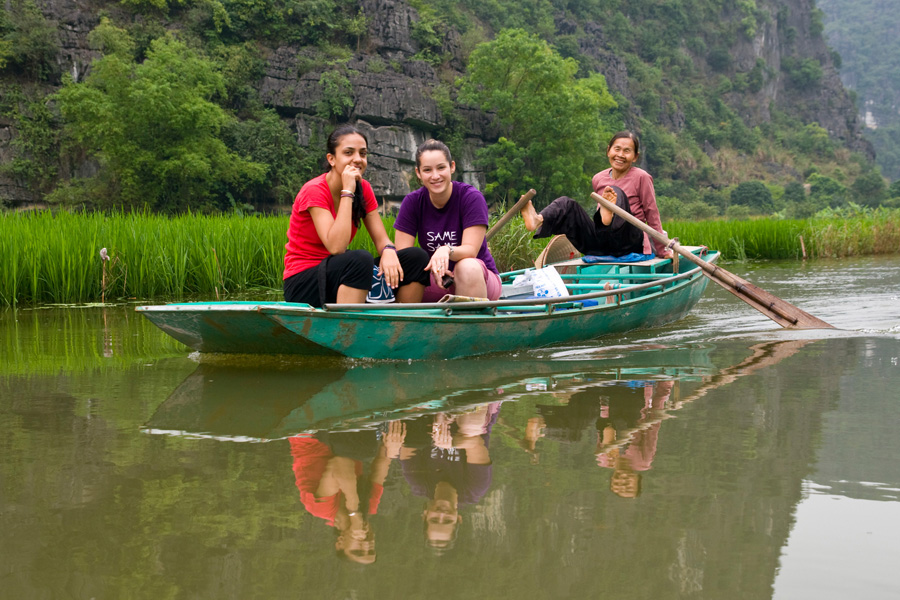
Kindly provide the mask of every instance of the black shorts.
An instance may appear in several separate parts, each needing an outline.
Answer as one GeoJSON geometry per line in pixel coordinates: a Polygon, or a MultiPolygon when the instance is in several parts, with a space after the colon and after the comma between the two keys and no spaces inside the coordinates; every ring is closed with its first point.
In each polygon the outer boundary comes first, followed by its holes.
{"type": "MultiPolygon", "coordinates": [[[[325,299],[320,299],[319,277],[322,264],[297,273],[284,280],[283,285],[286,302],[305,303],[319,308],[325,303],[336,303],[339,286],[344,285],[355,289],[370,290],[372,283],[373,267],[379,263],[380,257],[375,260],[367,250],[349,250],[343,253],[330,256],[325,265],[325,299]]],[[[398,251],[398,258],[405,277],[400,283],[400,287],[415,282],[427,286],[430,282],[430,273],[424,270],[430,258],[422,248],[412,247],[398,251]]]]}

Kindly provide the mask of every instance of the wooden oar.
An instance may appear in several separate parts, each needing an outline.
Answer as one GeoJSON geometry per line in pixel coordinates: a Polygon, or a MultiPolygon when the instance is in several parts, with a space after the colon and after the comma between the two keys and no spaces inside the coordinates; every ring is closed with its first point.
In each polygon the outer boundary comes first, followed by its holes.
{"type": "Polygon", "coordinates": [[[535,189],[531,189],[520,197],[520,198],[507,213],[502,216],[497,222],[486,234],[485,239],[488,241],[514,217],[536,194],[535,189]]]}
{"type": "Polygon", "coordinates": [[[592,192],[591,197],[603,206],[645,232],[659,242],[702,268],[705,275],[754,308],[783,327],[795,329],[813,329],[834,328],[833,326],[720,267],[711,264],[683,248],[675,241],[670,240],[664,235],[607,200],[598,194],[592,192]]]}

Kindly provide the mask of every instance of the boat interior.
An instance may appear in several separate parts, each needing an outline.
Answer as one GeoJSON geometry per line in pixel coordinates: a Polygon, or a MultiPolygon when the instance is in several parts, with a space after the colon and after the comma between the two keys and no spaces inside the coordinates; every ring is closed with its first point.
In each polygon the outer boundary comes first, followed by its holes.
{"type": "MultiPolygon", "coordinates": [[[[693,263],[680,258],[678,254],[671,258],[654,258],[635,262],[599,261],[594,257],[582,257],[563,236],[558,236],[549,243],[547,248],[535,262],[535,269],[524,269],[503,274],[501,300],[520,300],[536,298],[533,285],[528,282],[527,272],[551,266],[559,275],[569,295],[581,295],[607,291],[611,292],[606,299],[607,303],[618,302],[658,292],[664,287],[664,280],[697,267],[693,263]],[[655,281],[661,284],[654,286],[641,285],[655,281]],[[564,260],[553,261],[560,256],[564,260]]],[[[702,246],[680,246],[698,256],[705,256],[707,249],[702,246]]],[[[598,302],[589,300],[581,303],[586,306],[598,302]]]]}

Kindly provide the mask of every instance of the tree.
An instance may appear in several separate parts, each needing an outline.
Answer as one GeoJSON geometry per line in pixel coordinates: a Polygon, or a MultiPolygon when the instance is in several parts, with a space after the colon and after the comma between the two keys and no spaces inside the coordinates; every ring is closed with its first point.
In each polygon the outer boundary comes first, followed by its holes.
{"type": "Polygon", "coordinates": [[[59,75],[56,59],[59,48],[58,32],[55,26],[46,20],[33,0],[11,0],[0,13],[0,70],[11,68],[38,80],[55,80],[59,75]]]}
{"type": "Polygon", "coordinates": [[[833,208],[846,203],[846,198],[847,188],[835,179],[817,173],[813,173],[806,179],[810,186],[810,199],[823,208],[829,206],[833,208]]]}
{"type": "Polygon", "coordinates": [[[806,191],[802,183],[794,181],[785,184],[783,200],[786,202],[803,202],[806,198],[806,191]]]}
{"type": "Polygon", "coordinates": [[[867,206],[878,206],[886,197],[887,191],[887,187],[883,178],[877,168],[866,172],[858,176],[851,186],[854,197],[854,201],[867,206]]]}
{"type": "Polygon", "coordinates": [[[104,169],[105,187],[113,203],[131,207],[145,205],[158,209],[173,211],[224,200],[230,189],[239,190],[263,178],[265,166],[249,161],[229,150],[220,135],[222,128],[234,119],[212,100],[224,96],[224,80],[213,64],[170,35],[153,41],[144,62],[136,65],[128,53],[130,46],[118,38],[115,51],[94,62],[91,73],[81,84],[68,79],[58,95],[60,109],[68,135],[98,159],[104,169]]]}
{"type": "Polygon", "coordinates": [[[584,196],[589,189],[589,175],[585,168],[593,170],[601,166],[606,139],[620,124],[613,111],[618,107],[609,92],[604,78],[596,73],[582,79],[574,78],[579,66],[573,59],[563,59],[544,41],[521,30],[504,30],[492,41],[478,45],[470,57],[469,70],[461,85],[460,99],[496,114],[502,137],[497,143],[482,150],[478,157],[489,171],[485,193],[502,197],[508,193],[517,195],[532,187],[538,190],[542,204],[559,195],[584,196]]]}
{"type": "Polygon", "coordinates": [[[731,204],[748,207],[750,210],[759,214],[766,214],[771,213],[774,208],[773,198],[770,191],[762,181],[747,181],[739,184],[733,189],[730,195],[731,204]]]}

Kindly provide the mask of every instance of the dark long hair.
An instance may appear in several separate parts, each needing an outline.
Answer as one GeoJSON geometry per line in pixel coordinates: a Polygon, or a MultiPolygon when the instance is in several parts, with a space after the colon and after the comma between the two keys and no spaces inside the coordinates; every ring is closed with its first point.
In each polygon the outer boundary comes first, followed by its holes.
{"type": "Polygon", "coordinates": [[[443,153],[448,163],[454,162],[452,160],[451,153],[447,145],[435,139],[429,139],[422,143],[417,149],[415,155],[415,160],[417,169],[420,165],[420,159],[422,154],[427,151],[437,150],[443,153]]]}
{"type": "MultiPolygon", "coordinates": [[[[333,130],[327,139],[327,153],[335,155],[339,143],[344,136],[352,134],[357,134],[361,136],[366,143],[366,147],[368,147],[368,140],[365,134],[354,125],[348,123],[340,125],[333,130]]],[[[358,181],[354,193],[354,195],[351,218],[355,228],[359,228],[361,220],[365,218],[366,212],[362,188],[362,181],[358,181]]],[[[326,173],[330,171],[332,167],[326,162],[326,173]]]]}
{"type": "Polygon", "coordinates": [[[634,144],[635,152],[635,156],[638,156],[640,153],[640,145],[639,140],[636,134],[630,131],[624,130],[614,134],[611,138],[607,146],[607,153],[617,139],[627,138],[632,140],[634,144]]]}

